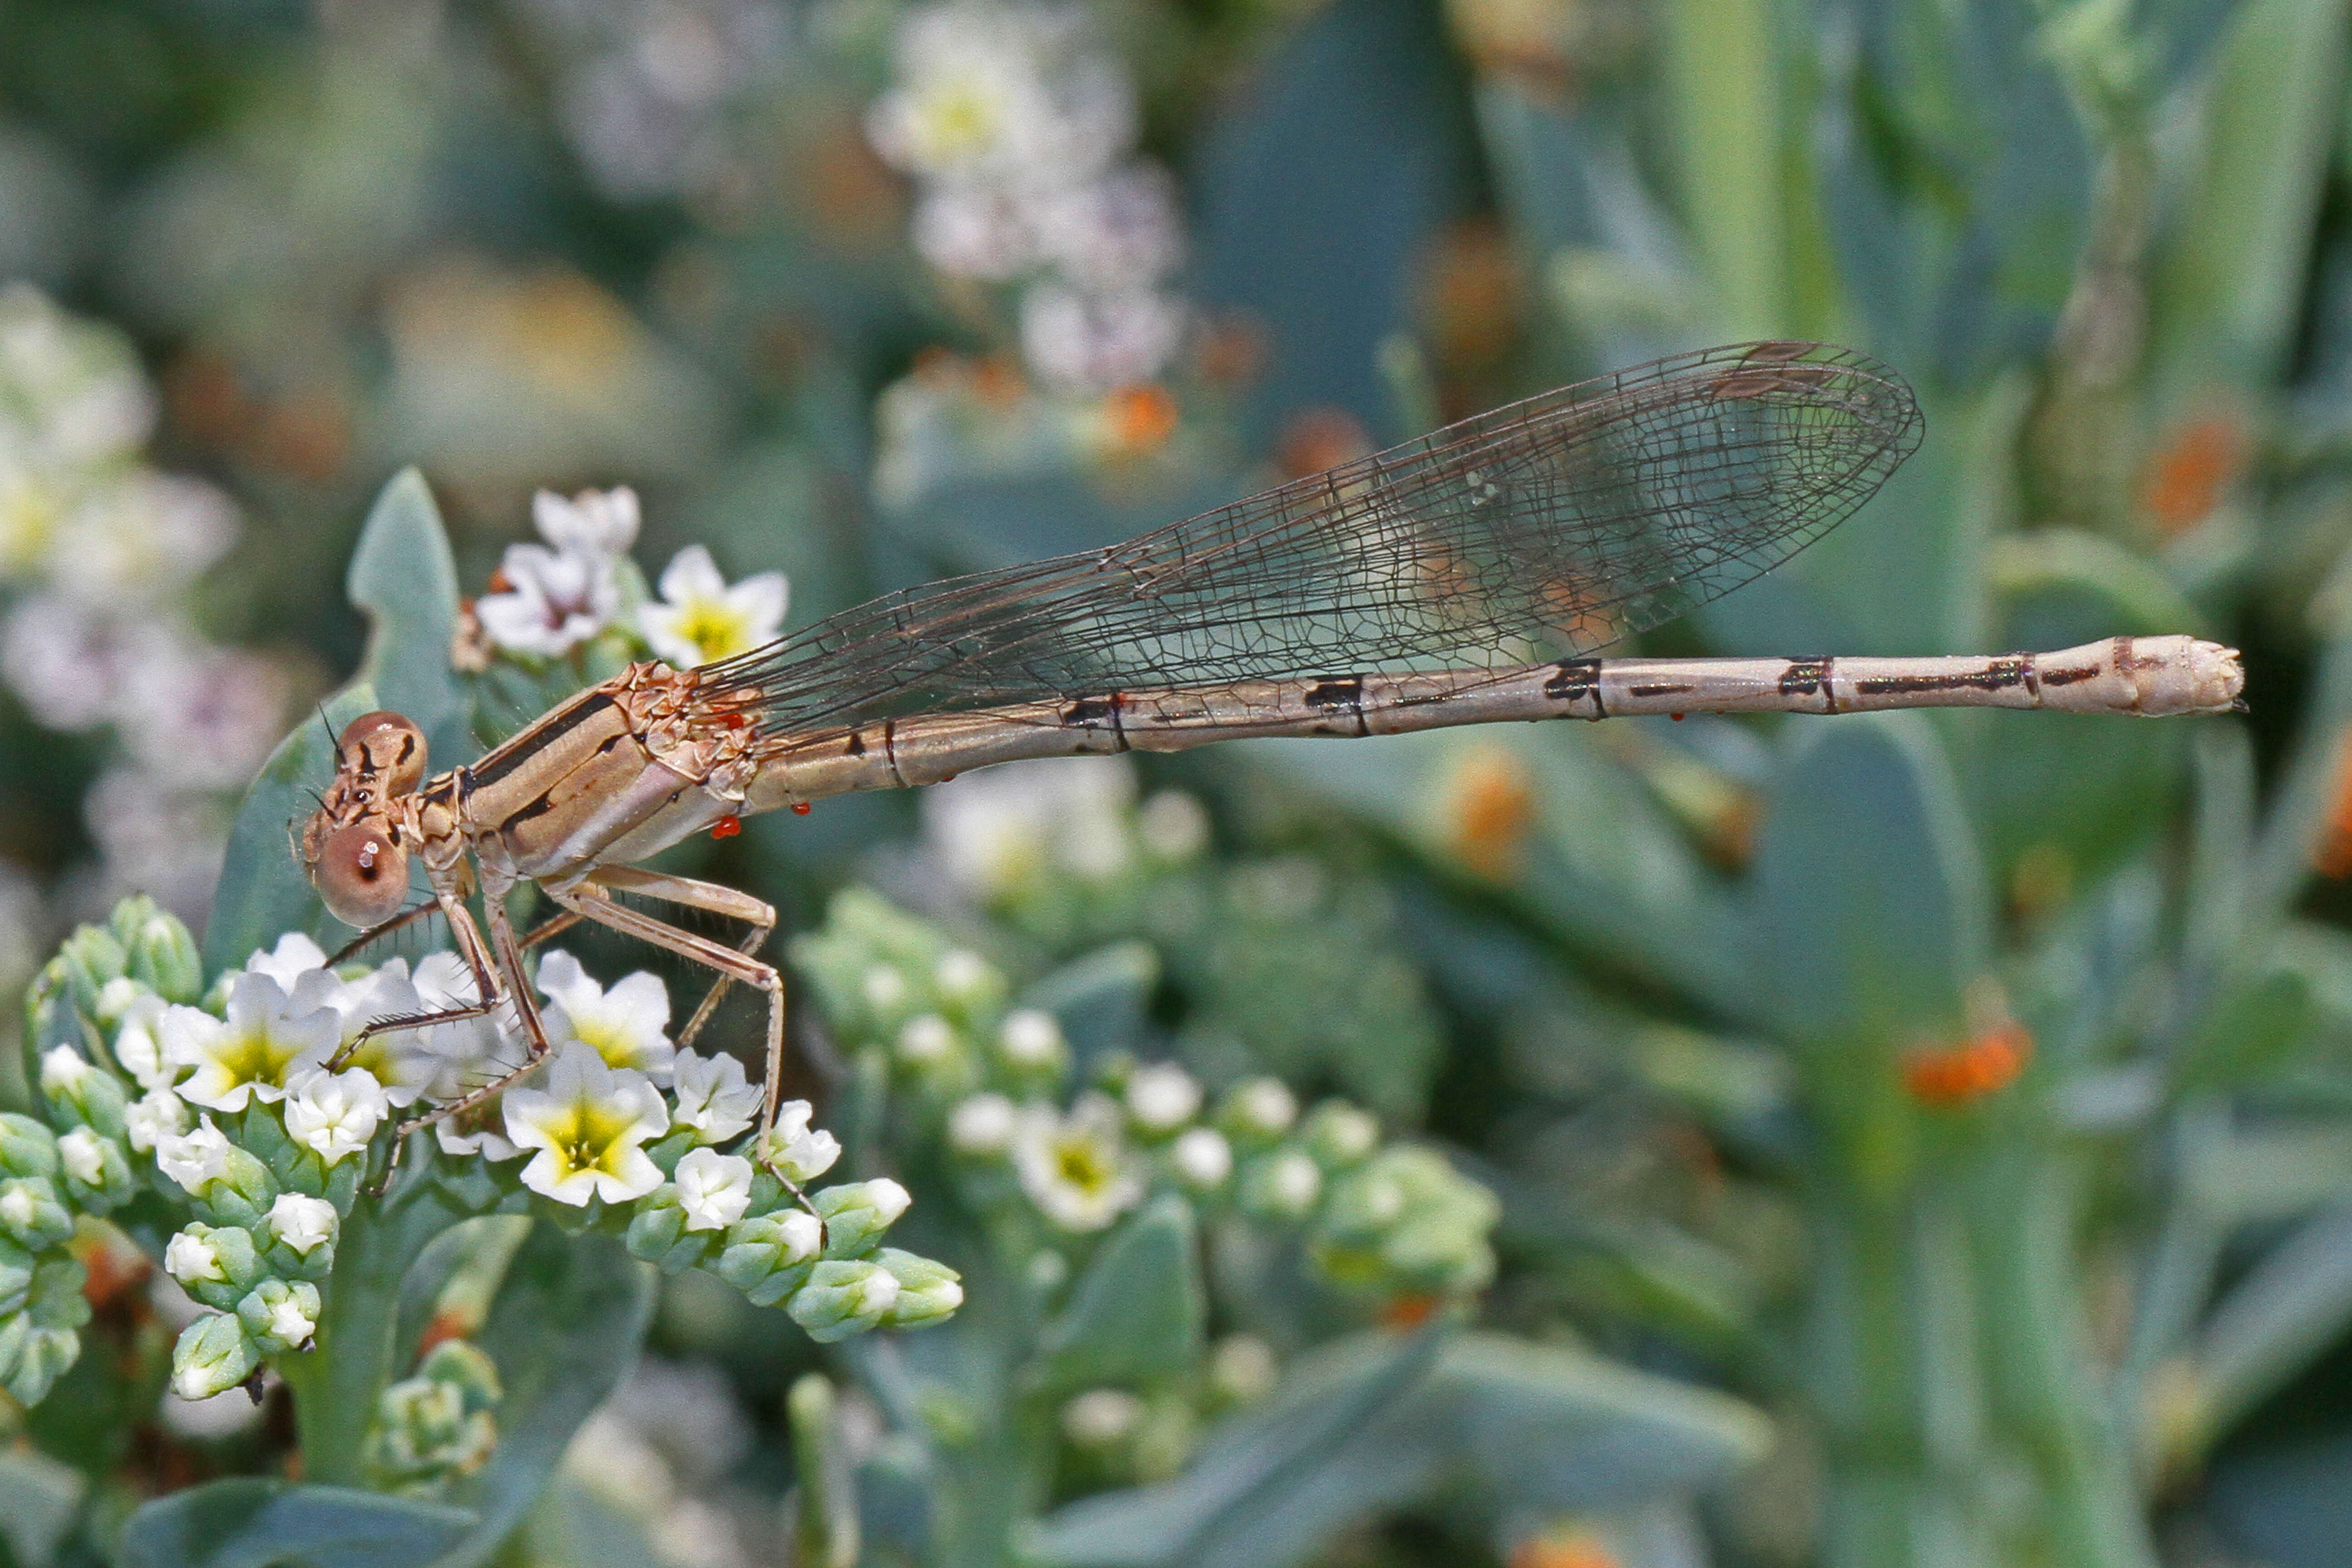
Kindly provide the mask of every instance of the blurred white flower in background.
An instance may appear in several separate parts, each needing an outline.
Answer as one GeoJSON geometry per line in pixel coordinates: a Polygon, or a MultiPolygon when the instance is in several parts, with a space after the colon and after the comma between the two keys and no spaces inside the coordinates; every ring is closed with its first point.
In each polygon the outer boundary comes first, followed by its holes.
{"type": "MultiPolygon", "coordinates": [[[[1084,6],[1010,0],[950,0],[905,12],[894,41],[894,84],[867,108],[866,132],[877,152],[917,183],[910,239],[928,263],[947,276],[1022,287],[1016,335],[1029,372],[1052,394],[1087,399],[1155,381],[1176,357],[1191,321],[1186,304],[1162,287],[1181,265],[1186,245],[1175,184],[1164,168],[1132,153],[1139,129],[1135,89],[1122,63],[1103,46],[1084,6]]],[[[1056,437],[1065,447],[1087,439],[1080,427],[1050,424],[1025,432],[1056,437]]],[[[887,500],[898,466],[885,450],[879,479],[887,500]]],[[[1024,430],[1016,407],[1011,427],[1024,430]]]]}
{"type": "Polygon", "coordinates": [[[1046,1217],[1064,1229],[1080,1232],[1103,1230],[1142,1198],[1145,1177],[1124,1142],[1118,1106],[1097,1092],[1082,1095],[1066,1115],[1041,1102],[1024,1107],[1012,1151],[1022,1190],[1046,1217]]]}
{"type": "Polygon", "coordinates": [[[555,57],[557,118],[593,181],[609,195],[630,201],[703,193],[730,177],[731,149],[725,134],[729,110],[784,53],[790,40],[788,8],[778,0],[521,0],[517,7],[555,57]]]}
{"type": "Polygon", "coordinates": [[[214,644],[193,626],[188,600],[196,577],[227,552],[239,532],[234,504],[210,484],[151,469],[138,457],[154,421],[155,402],[130,342],[113,328],[70,318],[29,285],[0,288],[0,676],[39,727],[74,733],[112,727],[123,751],[90,786],[83,810],[101,863],[68,872],[64,902],[99,907],[123,891],[144,890],[183,915],[199,916],[216,879],[235,797],[282,733],[294,683],[279,663],[214,644]]]}
{"type": "Polygon", "coordinates": [[[782,572],[759,573],[729,586],[707,548],[697,543],[677,552],[657,582],[662,601],[645,605],[638,614],[640,630],[656,654],[678,668],[690,668],[746,652],[773,639],[780,632],[788,606],[788,584],[782,572]]]}
{"type": "Polygon", "coordinates": [[[1079,757],[1014,763],[977,772],[923,792],[919,801],[926,838],[954,880],[982,901],[1001,896],[1032,879],[1054,871],[1093,881],[1107,880],[1123,871],[1134,859],[1133,808],[1137,789],[1135,771],[1126,758],[1079,757]]]}

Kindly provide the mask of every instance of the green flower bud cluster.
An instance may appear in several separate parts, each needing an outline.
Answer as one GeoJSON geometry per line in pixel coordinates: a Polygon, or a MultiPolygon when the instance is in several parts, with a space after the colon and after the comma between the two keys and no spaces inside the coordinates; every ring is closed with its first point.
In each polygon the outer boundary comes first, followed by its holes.
{"type": "Polygon", "coordinates": [[[0,1114],[0,1387],[25,1405],[37,1401],[80,1354],[79,1329],[91,1313],[81,1291],[88,1273],[68,1247],[76,1229],[64,1190],[66,1183],[57,1136],[44,1124],[23,1115],[0,1114]]]}
{"type": "Polygon", "coordinates": [[[845,1054],[887,1063],[890,1077],[936,1110],[986,1089],[1025,1098],[1056,1093],[1068,1075],[1068,1053],[1054,1019],[1041,1012],[1008,1011],[1009,987],[1002,972],[977,954],[956,947],[929,923],[905,914],[869,890],[851,889],[835,897],[823,927],[792,944],[794,962],[808,977],[845,1054]]]}
{"type": "Polygon", "coordinates": [[[367,1442],[366,1461],[372,1480],[381,1489],[415,1495],[431,1494],[450,1480],[476,1472],[488,1460],[497,1442],[496,1411],[504,1392],[490,1357],[465,1339],[444,1340],[426,1354],[414,1376],[393,1383],[382,1391],[367,1442]]]}
{"type": "Polygon", "coordinates": [[[1484,1186],[1460,1173],[1435,1150],[1384,1142],[1371,1114],[1341,1100],[1326,1100],[1295,1123],[1295,1101],[1276,1080],[1257,1078],[1235,1085],[1221,1100],[1215,1121],[1236,1148],[1234,1201],[1241,1212],[1263,1222],[1302,1227],[1310,1260],[1327,1280],[1388,1300],[1411,1297],[1457,1299],[1484,1289],[1496,1267],[1488,1237],[1499,1216],[1499,1204],[1484,1186]]]}
{"type": "MultiPolygon", "coordinates": [[[[782,1307],[814,1340],[830,1343],[877,1327],[912,1328],[943,1321],[962,1302],[960,1277],[945,1264],[877,1244],[912,1201],[903,1185],[887,1178],[818,1188],[803,1203],[776,1174],[763,1168],[748,1173],[747,1194],[740,1203],[712,1204],[713,1183],[691,1174],[688,1157],[677,1160],[671,1180],[637,1202],[625,1231],[625,1246],[635,1255],[673,1274],[698,1266],[733,1286],[756,1305],[782,1307]]],[[[667,1151],[652,1151],[658,1163],[667,1151]]]]}

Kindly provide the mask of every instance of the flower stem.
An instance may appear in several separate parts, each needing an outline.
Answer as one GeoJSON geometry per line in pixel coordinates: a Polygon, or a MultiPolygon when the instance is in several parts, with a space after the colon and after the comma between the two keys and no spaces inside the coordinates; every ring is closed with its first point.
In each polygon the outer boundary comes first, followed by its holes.
{"type": "Polygon", "coordinates": [[[429,1177],[430,1160],[414,1162],[415,1178],[380,1199],[361,1198],[344,1223],[337,1244],[334,1266],[325,1285],[313,1350],[279,1359],[278,1369],[293,1392],[304,1478],[318,1484],[365,1485],[365,1446],[382,1391],[394,1375],[402,1282],[410,1267],[436,1236],[467,1216],[429,1177]]]}

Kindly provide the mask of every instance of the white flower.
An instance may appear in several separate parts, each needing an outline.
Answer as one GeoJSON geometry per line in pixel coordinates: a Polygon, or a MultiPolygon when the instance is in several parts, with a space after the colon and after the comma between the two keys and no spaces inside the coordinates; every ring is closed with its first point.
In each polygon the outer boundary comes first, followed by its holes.
{"type": "Polygon", "coordinates": [[[60,1045],[41,1054],[37,1085],[44,1096],[54,1099],[79,1096],[98,1069],[72,1047],[60,1045]]]}
{"type": "Polygon", "coordinates": [[[165,1247],[164,1266],[166,1272],[184,1287],[205,1282],[226,1281],[226,1276],[215,1245],[209,1238],[183,1231],[173,1236],[165,1247]]]}
{"type": "Polygon", "coordinates": [[[982,1158],[1002,1154],[1009,1147],[1017,1130],[1019,1114],[1012,1100],[1001,1094],[990,1092],[972,1095],[958,1103],[949,1114],[948,1135],[950,1145],[958,1153],[982,1158]]]}
{"type": "Polygon", "coordinates": [[[167,1087],[157,1086],[126,1107],[126,1138],[135,1152],[158,1151],[165,1140],[176,1138],[187,1129],[188,1114],[185,1103],[167,1087]]]}
{"type": "Polygon", "coordinates": [[[828,1131],[810,1127],[814,1109],[807,1100],[784,1101],[768,1138],[766,1163],[788,1180],[802,1184],[812,1181],[832,1168],[842,1152],[837,1140],[828,1131]]]}
{"type": "Polygon", "coordinates": [[[641,522],[638,499],[631,487],[622,486],[605,491],[583,490],[569,500],[548,490],[537,491],[533,500],[533,522],[543,538],[555,548],[608,563],[619,560],[635,542],[641,522]]]}
{"type": "Polygon", "coordinates": [[[602,632],[620,609],[620,591],[611,567],[581,556],[528,543],[509,547],[499,572],[506,589],[477,599],[475,610],[485,634],[499,647],[513,653],[549,658],[560,657],[602,632]]]}
{"type": "Polygon", "coordinates": [[[1202,1106],[1202,1091],[1190,1074],[1172,1063],[1157,1063],[1138,1068],[1129,1079],[1125,1094],[1129,1113],[1138,1127],[1150,1135],[1168,1134],[1191,1121],[1202,1106]]]}
{"type": "Polygon", "coordinates": [[[883,158],[913,174],[943,183],[1066,185],[1085,179],[1126,151],[1136,133],[1133,89],[1118,63],[1091,45],[1087,17],[1076,5],[975,4],[966,1],[908,11],[896,38],[897,86],[869,107],[867,134],[883,158]]]}
{"type": "Polygon", "coordinates": [[[868,1007],[877,1013],[888,1013],[899,1006],[909,993],[910,987],[904,974],[895,967],[886,964],[877,964],[868,968],[861,978],[860,992],[868,1007]]]}
{"type": "Polygon", "coordinates": [[[104,1143],[89,1127],[78,1127],[58,1137],[58,1150],[61,1164],[66,1173],[76,1181],[93,1187],[102,1184],[104,1170],[104,1143]]]}
{"type": "Polygon", "coordinates": [[[705,547],[697,543],[680,551],[665,569],[657,584],[662,602],[646,605],[639,612],[639,626],[653,652],[677,668],[688,668],[735,656],[774,639],[780,632],[788,602],[788,585],[782,573],[770,572],[749,576],[730,588],[705,547]]]}
{"type": "Polygon", "coordinates": [[[1066,1438],[1078,1447],[1099,1448],[1115,1445],[1133,1432],[1144,1415],[1143,1401],[1130,1391],[1110,1388],[1096,1388],[1075,1396],[1061,1408],[1060,1425],[1066,1438]]]}
{"type": "Polygon", "coordinates": [[[645,971],[631,973],[606,989],[587,974],[572,953],[559,950],[548,953],[539,967],[536,987],[550,999],[543,1017],[551,1047],[574,1039],[593,1047],[609,1067],[642,1071],[656,1085],[667,1084],[676,1048],[665,1030],[671,1013],[666,987],[661,978],[645,971]]]}
{"type": "Polygon", "coordinates": [[[694,1129],[699,1143],[715,1144],[735,1136],[751,1124],[761,1100],[762,1088],[747,1082],[744,1066],[734,1057],[722,1053],[705,1058],[690,1048],[678,1051],[672,1063],[674,1104],[672,1124],[694,1129]]]}
{"type": "Polygon", "coordinates": [[[1022,1188],[1043,1214],[1065,1229],[1082,1232],[1104,1229],[1142,1197],[1144,1177],[1130,1158],[1121,1137],[1121,1119],[1117,1106],[1102,1095],[1091,1093],[1081,1098],[1065,1118],[1045,1105],[1026,1108],[1013,1152],[1022,1188]]]}
{"type": "Polygon", "coordinates": [[[133,999],[125,1011],[111,1047],[117,1062],[144,1089],[168,1089],[184,1070],[166,1060],[158,1037],[162,1020],[170,1005],[152,994],[142,994],[133,999]]]}
{"type": "Polygon", "coordinates": [[[296,1082],[289,1090],[284,1108],[285,1129],[295,1142],[319,1153],[330,1167],[349,1155],[364,1150],[390,1109],[385,1091],[376,1079],[363,1068],[354,1067],[331,1076],[322,1070],[314,1071],[296,1082]]]}
{"type": "Polygon", "coordinates": [[[1088,289],[1115,292],[1159,283],[1181,263],[1184,241],[1174,184],[1165,170],[1154,163],[1136,160],[1083,185],[1056,191],[1032,205],[1031,228],[1040,253],[1072,281],[1088,289]]]}
{"type": "Polygon", "coordinates": [[[678,1163],[673,1176],[679,1205],[686,1215],[686,1229],[693,1231],[723,1229],[741,1217],[748,1206],[754,1171],[750,1162],[738,1156],[722,1154],[709,1148],[698,1148],[688,1152],[678,1163]]]}
{"type": "Polygon", "coordinates": [[[995,973],[984,959],[968,950],[955,949],[942,955],[935,968],[934,982],[942,997],[953,1003],[967,1005],[986,997],[992,988],[996,978],[995,973]]]}
{"type": "Polygon", "coordinates": [[[1066,1039],[1057,1020],[1051,1014],[1036,1009],[1020,1009],[1007,1015],[1000,1028],[998,1049],[1007,1065],[1018,1070],[1034,1071],[1056,1068],[1066,1056],[1066,1039]]]}
{"type": "Polygon", "coordinates": [[[1222,1184],[1230,1173],[1234,1161],[1230,1144],[1223,1135],[1211,1128],[1194,1127],[1181,1134],[1169,1147],[1170,1161],[1181,1179],[1194,1189],[1211,1190],[1222,1184]]]}
{"type": "Polygon", "coordinates": [[[1266,1157],[1252,1172],[1253,1198],[1258,1205],[1282,1217],[1301,1218],[1312,1208],[1320,1194],[1323,1184],[1321,1170],[1310,1157],[1296,1150],[1283,1150],[1266,1157]]]}
{"type": "Polygon", "coordinates": [[[574,1040],[562,1048],[548,1069],[544,1090],[511,1089],[502,1097],[506,1135],[517,1148],[539,1150],[520,1174],[525,1186],[563,1203],[583,1206],[596,1196],[614,1203],[641,1196],[662,1184],[662,1172],[643,1151],[641,1143],[667,1130],[668,1117],[661,1096],[640,1073],[611,1068],[593,1047],[574,1040]]]}
{"type": "MultiPolygon", "coordinates": [[[[523,1054],[520,1024],[509,1004],[496,1014],[398,1033],[403,1051],[420,1050],[427,1060],[420,1065],[402,1060],[399,1073],[428,1066],[432,1070],[422,1085],[422,1097],[436,1102],[448,1101],[521,1064],[523,1054]]],[[[477,1005],[480,994],[473,970],[455,952],[437,952],[418,962],[412,981],[418,1005],[425,1012],[446,1011],[477,1005]]],[[[390,981],[385,983],[387,999],[394,994],[390,981]]]]}
{"type": "Polygon", "coordinates": [[[299,1347],[310,1343],[317,1324],[310,1304],[299,1289],[289,1289],[269,1305],[268,1321],[268,1335],[283,1345],[299,1347]]]}
{"type": "Polygon", "coordinates": [[[339,1230],[339,1215],[331,1202],[289,1191],[275,1199],[268,1214],[268,1226],[274,1237],[297,1254],[306,1257],[320,1245],[334,1242],[339,1230]]]}
{"type": "Polygon", "coordinates": [[[249,956],[244,967],[246,973],[266,974],[277,982],[282,990],[290,995],[304,974],[326,968],[327,954],[312,939],[299,931],[283,933],[272,950],[266,952],[257,949],[249,956]]]}
{"type": "Polygon", "coordinates": [[[622,608],[617,561],[635,537],[638,519],[635,493],[625,488],[608,492],[585,491],[571,501],[543,490],[534,498],[534,519],[548,545],[517,544],[507,549],[499,571],[499,590],[478,600],[474,608],[485,632],[495,644],[512,652],[544,658],[557,658],[606,629],[622,608]]]}
{"type": "Polygon", "coordinates": [[[954,1030],[945,1019],[934,1014],[926,1014],[910,1020],[899,1031],[896,1043],[896,1055],[900,1062],[918,1069],[938,1065],[953,1055],[957,1042],[954,1030]]]}
{"type": "Polygon", "coordinates": [[[910,237],[916,249],[930,266],[950,276],[1003,282],[1034,264],[1038,257],[1037,241],[1023,203],[1013,192],[991,186],[956,184],[932,186],[922,193],[910,217],[910,237]]]}
{"type": "Polygon", "coordinates": [[[165,1059],[195,1072],[176,1089],[183,1099],[221,1111],[241,1111],[252,1098],[269,1102],[282,1099],[289,1078],[324,1062],[341,1039],[341,1021],[331,1007],[298,1008],[276,979],[265,973],[247,973],[235,980],[224,1020],[195,1008],[175,1005],[163,1016],[161,1033],[165,1059]]]}
{"type": "Polygon", "coordinates": [[[303,975],[295,987],[296,1006],[308,1003],[331,1007],[339,1018],[340,1033],[335,1055],[349,1066],[364,1068],[379,1081],[392,1107],[407,1107],[436,1086],[453,1089],[443,1057],[434,1048],[436,1041],[465,1028],[466,1025],[382,1031],[361,1037],[371,1024],[393,1018],[415,1016],[431,1010],[409,977],[405,960],[394,958],[378,969],[347,982],[322,969],[303,975]]]}
{"type": "Polygon", "coordinates": [[[226,1174],[229,1142],[206,1116],[194,1131],[155,1140],[154,1155],[158,1168],[192,1194],[200,1194],[205,1184],[226,1174]]]}
{"type": "Polygon", "coordinates": [[[1171,790],[1157,792],[1143,802],[1137,814],[1137,833],[1149,853],[1168,863],[1192,860],[1208,846],[1211,825],[1207,812],[1196,798],[1180,792],[1171,790]]]}
{"type": "Polygon", "coordinates": [[[1129,857],[1129,818],[1137,790],[1134,767],[1123,757],[1090,757],[1014,763],[978,771],[925,791],[919,803],[927,838],[956,881],[982,900],[999,897],[1049,867],[1061,867],[1091,880],[1105,880],[1123,870],[1129,857]]]}
{"type": "Polygon", "coordinates": [[[1024,360],[1044,382],[1074,392],[1107,392],[1152,380],[1165,368],[1181,342],[1187,321],[1186,307],[1174,297],[1150,287],[1092,294],[1050,279],[1030,286],[1020,303],[1020,332],[1024,360]]]}

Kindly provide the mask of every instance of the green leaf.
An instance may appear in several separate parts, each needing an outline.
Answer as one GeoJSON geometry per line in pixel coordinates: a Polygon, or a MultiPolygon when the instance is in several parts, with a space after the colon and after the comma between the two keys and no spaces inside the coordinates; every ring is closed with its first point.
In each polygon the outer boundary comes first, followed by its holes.
{"type": "Polygon", "coordinates": [[[457,606],[457,577],[441,521],[421,476],[411,468],[395,477],[380,494],[364,525],[346,578],[349,596],[373,620],[368,649],[355,679],[278,745],[240,805],[205,937],[204,960],[208,972],[229,967],[286,931],[304,931],[331,951],[341,945],[348,930],[326,913],[299,864],[289,838],[334,775],[333,739],[351,720],[380,706],[404,712],[425,731],[430,752],[446,764],[474,754],[448,660],[457,606]]]}
{"type": "Polygon", "coordinates": [[[467,1568],[486,1561],[541,1493],[576,1430],[633,1366],[656,1300],[653,1271],[629,1257],[618,1240],[593,1234],[572,1238],[542,1220],[516,1251],[488,1319],[475,1342],[496,1363],[505,1394],[496,1411],[499,1439],[488,1464],[459,1490],[457,1500],[478,1510],[480,1522],[445,1559],[440,1568],[467,1568]]]}
{"type": "Polygon", "coordinates": [[[427,737],[429,752],[446,768],[473,754],[462,700],[448,659],[459,607],[458,582],[446,532],[423,475],[412,467],[396,475],[379,494],[362,530],[346,576],[346,595],[371,621],[370,641],[357,679],[373,685],[380,706],[407,716],[427,737]]]}
{"type": "Polygon", "coordinates": [[[2264,381],[2281,370],[2301,317],[2314,230],[2343,110],[2345,49],[2352,12],[2344,0],[2248,0],[2233,16],[2203,98],[2203,140],[2196,173],[2173,217],[2174,238],[2154,291],[2158,363],[2175,378],[2212,374],[2218,354],[2221,370],[2264,381]]]}
{"type": "Polygon", "coordinates": [[[436,1564],[477,1521],[466,1510],[346,1488],[297,1485],[275,1479],[240,1478],[212,1482],[148,1502],[131,1517],[121,1534],[118,1554],[124,1568],[407,1568],[436,1564]]]}
{"type": "Polygon", "coordinates": [[[32,1448],[0,1454],[0,1537],[11,1563],[31,1568],[49,1563],[79,1517],[87,1484],[82,1475],[73,1468],[32,1448]]]}
{"type": "Polygon", "coordinates": [[[204,934],[203,959],[207,974],[239,964],[256,949],[271,947],[281,933],[303,931],[331,952],[341,945],[348,929],[327,913],[300,864],[292,838],[335,773],[334,739],[344,725],[377,706],[372,688],[362,682],[347,688],[327,702],[318,718],[306,722],[282,741],[247,791],[231,831],[224,868],[204,934]]]}
{"type": "Polygon", "coordinates": [[[1307,1558],[1344,1527],[1464,1485],[1490,1513],[1598,1511],[1689,1491],[1761,1455],[1769,1429],[1759,1415],[1735,1401],[1625,1369],[1580,1352],[1536,1346],[1495,1334],[1466,1334],[1451,1342],[1364,1336],[1325,1348],[1298,1364],[1269,1403],[1228,1423],[1210,1437],[1182,1477],[1162,1485],[1087,1499],[1047,1519],[1030,1544],[1043,1560],[1072,1568],[1282,1568],[1307,1558]]]}
{"type": "Polygon", "coordinates": [[[1823,1047],[1864,1040],[1885,1047],[1923,1031],[1957,1033],[1963,1025],[1961,990],[1989,963],[1982,871],[1956,802],[1954,783],[1933,729],[1916,714],[1885,714],[1843,719],[1806,730],[1782,775],[1759,837],[1754,879],[1755,978],[1781,1029],[1797,1043],[1823,1047]]]}
{"type": "Polygon", "coordinates": [[[1181,1197],[1166,1194],[1130,1218],[1098,1249],[1074,1288],[1068,1304],[1043,1332],[1036,1374],[1044,1384],[1056,1388],[1129,1384],[1182,1372],[1194,1364],[1204,1331],[1205,1306],[1192,1211],[1181,1197]]]}

